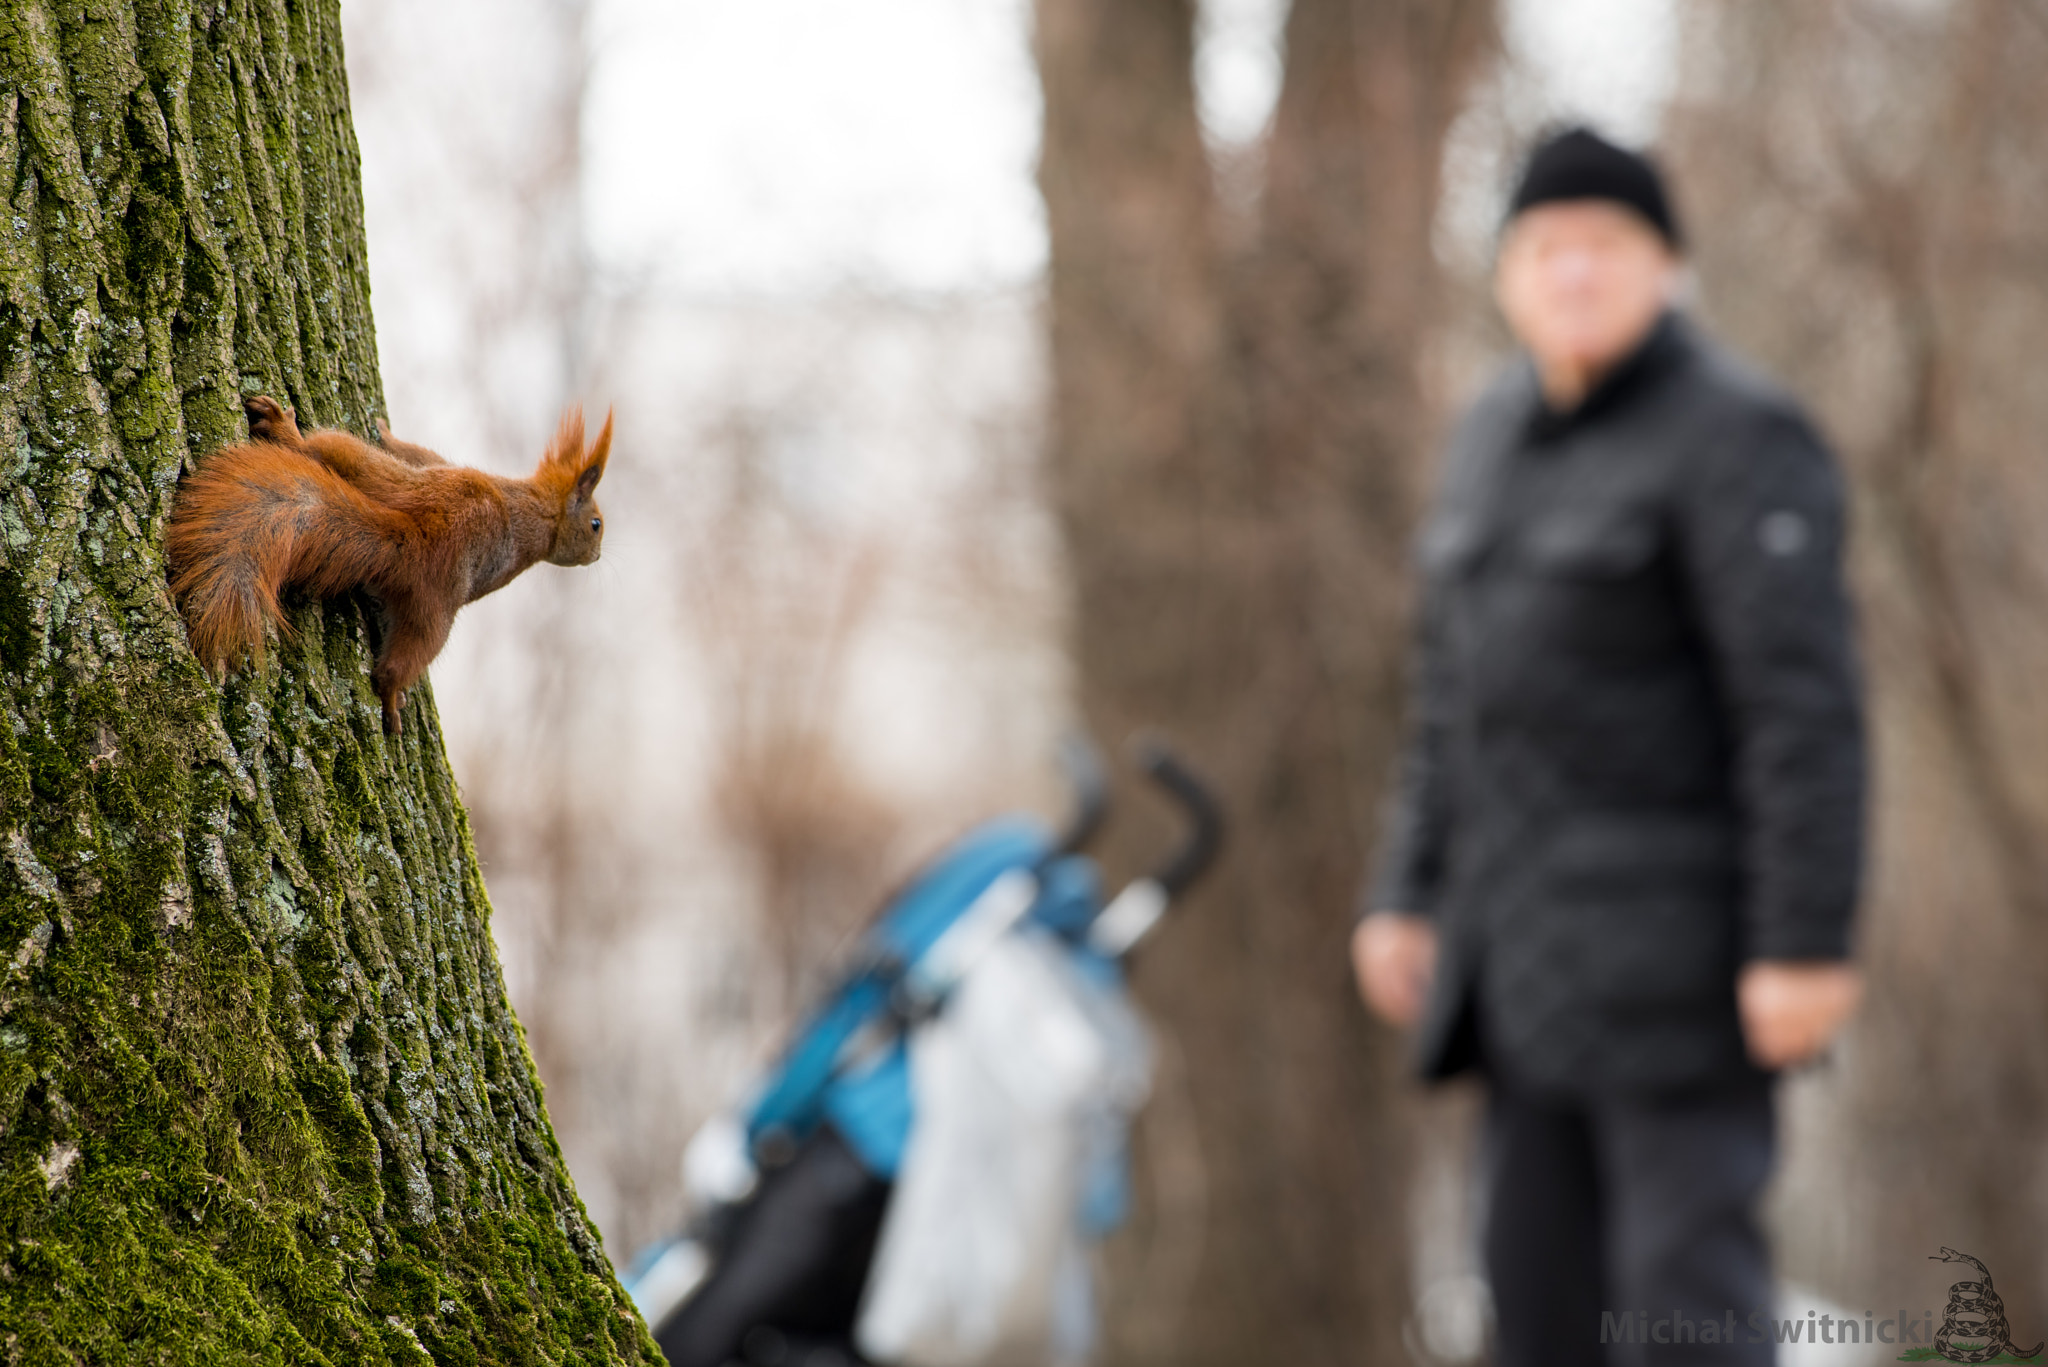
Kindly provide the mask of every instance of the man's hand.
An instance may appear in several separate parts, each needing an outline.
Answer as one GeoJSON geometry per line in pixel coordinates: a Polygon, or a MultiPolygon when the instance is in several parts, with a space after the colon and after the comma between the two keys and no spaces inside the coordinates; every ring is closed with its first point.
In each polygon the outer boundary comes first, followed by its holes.
{"type": "Polygon", "coordinates": [[[1361,994],[1371,1010],[1392,1026],[1406,1028],[1420,1017],[1434,975],[1437,952],[1437,930],[1430,919],[1406,913],[1381,911],[1370,914],[1359,923],[1352,940],[1353,963],[1361,994]]]}
{"type": "Polygon", "coordinates": [[[1758,960],[1745,965],[1738,979],[1738,1003],[1742,1027],[1750,1057],[1760,1068],[1777,1069],[1809,1061],[1822,1051],[1858,1004],[1862,988],[1860,971],[1851,963],[1831,960],[1758,960]]]}

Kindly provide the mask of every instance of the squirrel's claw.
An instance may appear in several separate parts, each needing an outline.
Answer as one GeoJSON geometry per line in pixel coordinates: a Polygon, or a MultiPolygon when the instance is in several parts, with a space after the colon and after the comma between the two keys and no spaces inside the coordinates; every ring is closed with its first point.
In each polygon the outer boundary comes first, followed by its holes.
{"type": "Polygon", "coordinates": [[[282,444],[296,444],[302,438],[295,419],[295,410],[283,406],[268,395],[245,396],[243,405],[249,420],[252,439],[270,441],[282,444]]]}

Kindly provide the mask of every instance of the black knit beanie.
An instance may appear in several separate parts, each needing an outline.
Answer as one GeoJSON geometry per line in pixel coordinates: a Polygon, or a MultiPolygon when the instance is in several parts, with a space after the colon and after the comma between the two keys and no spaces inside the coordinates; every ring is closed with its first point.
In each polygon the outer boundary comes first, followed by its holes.
{"type": "Polygon", "coordinates": [[[1682,248],[1682,236],[1659,170],[1647,157],[1615,145],[1586,127],[1574,127],[1544,140],[1531,154],[1508,212],[1509,221],[1531,207],[1549,202],[1589,199],[1613,200],[1640,213],[1674,249],[1682,248]]]}

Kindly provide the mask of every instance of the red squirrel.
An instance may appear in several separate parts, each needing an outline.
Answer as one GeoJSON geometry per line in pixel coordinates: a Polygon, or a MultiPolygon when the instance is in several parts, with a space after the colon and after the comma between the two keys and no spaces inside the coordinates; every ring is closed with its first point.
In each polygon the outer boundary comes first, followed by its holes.
{"type": "Polygon", "coordinates": [[[586,449],[581,409],[569,409],[533,477],[515,480],[448,463],[426,448],[394,439],[380,422],[381,449],[341,429],[300,433],[294,413],[266,395],[245,399],[252,439],[208,454],[180,486],[165,533],[171,590],[186,618],[191,646],[207,668],[217,673],[245,653],[261,656],[268,625],[285,626],[278,596],[291,587],[325,598],[363,587],[380,601],[382,634],[372,672],[388,734],[399,735],[404,697],[444,646],[459,607],[499,588],[538,561],[574,567],[598,561],[604,524],[593,494],[606,466],[612,434],[611,415],[586,449]]]}

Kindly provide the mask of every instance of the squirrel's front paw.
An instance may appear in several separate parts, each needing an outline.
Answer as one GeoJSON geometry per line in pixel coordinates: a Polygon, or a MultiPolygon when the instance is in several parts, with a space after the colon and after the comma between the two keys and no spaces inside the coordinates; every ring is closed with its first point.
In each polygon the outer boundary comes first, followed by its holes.
{"type": "Polygon", "coordinates": [[[267,394],[244,398],[244,408],[248,416],[251,438],[285,444],[297,444],[301,435],[295,421],[295,410],[285,408],[267,394]]]}

